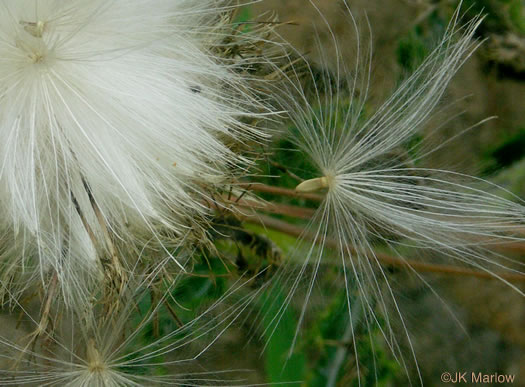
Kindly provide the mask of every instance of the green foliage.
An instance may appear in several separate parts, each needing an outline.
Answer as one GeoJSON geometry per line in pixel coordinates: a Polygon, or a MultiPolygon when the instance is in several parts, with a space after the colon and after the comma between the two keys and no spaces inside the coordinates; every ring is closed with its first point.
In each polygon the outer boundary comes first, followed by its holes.
{"type": "MultiPolygon", "coordinates": [[[[272,158],[272,160],[280,165],[268,165],[268,176],[279,176],[279,186],[290,188],[294,188],[297,184],[297,180],[287,174],[283,174],[282,167],[291,168],[293,172],[303,179],[308,179],[316,177],[319,173],[310,161],[305,158],[295,145],[287,139],[280,139],[274,148],[277,149],[272,158]]],[[[291,128],[291,132],[295,129],[291,128]]]]}
{"type": "MultiPolygon", "coordinates": [[[[525,199],[525,157],[519,161],[514,163],[509,167],[503,169],[495,176],[492,179],[495,183],[506,188],[510,192],[515,195],[521,198],[525,199]]],[[[516,200],[510,193],[505,197],[510,200],[516,200]]]]}
{"type": "Polygon", "coordinates": [[[404,36],[399,39],[396,51],[397,61],[404,73],[412,73],[423,61],[430,53],[430,51],[435,45],[446,29],[446,21],[435,11],[428,16],[424,23],[419,24],[413,28],[404,36]]]}
{"type": "MultiPolygon", "coordinates": [[[[131,314],[133,321],[132,326],[137,327],[142,325],[149,314],[156,309],[153,316],[126,347],[129,361],[150,354],[156,350],[163,354],[163,349],[168,343],[164,341],[154,344],[160,337],[167,337],[180,327],[168,309],[165,304],[170,303],[172,311],[176,311],[177,317],[184,323],[191,321],[196,312],[223,296],[228,286],[226,278],[220,276],[226,272],[225,266],[216,258],[206,260],[204,259],[196,265],[192,275],[186,277],[175,289],[166,289],[160,283],[156,288],[144,293],[137,305],[136,312],[131,314]],[[168,290],[173,298],[168,298],[164,301],[164,305],[159,305],[160,300],[155,298],[155,294],[162,295],[168,290]],[[179,305],[173,305],[171,300],[176,300],[179,305]]],[[[143,367],[135,365],[125,372],[137,375],[144,375],[151,374],[151,364],[160,364],[154,368],[155,375],[167,375],[169,371],[166,366],[160,365],[167,359],[160,354],[148,360],[149,367],[143,367]]],[[[179,334],[170,336],[170,340],[174,342],[185,337],[186,333],[182,332],[179,334]]]]}
{"type": "Polygon", "coordinates": [[[311,370],[309,377],[310,385],[315,386],[321,386],[326,385],[327,381],[328,370],[333,362],[338,348],[342,346],[347,346],[353,354],[350,344],[341,342],[348,324],[348,314],[346,304],[346,292],[340,292],[320,315],[318,319],[309,332],[309,345],[315,350],[310,352],[316,355],[314,360],[318,366],[311,370]]]}
{"type": "Polygon", "coordinates": [[[267,381],[273,386],[287,386],[300,385],[304,376],[305,366],[305,356],[303,353],[296,351],[290,354],[290,348],[291,348],[297,325],[297,321],[292,310],[288,309],[282,314],[282,317],[276,329],[274,329],[276,323],[273,319],[285,301],[285,295],[279,290],[271,292],[271,299],[268,294],[262,301],[261,311],[265,330],[265,338],[267,342],[265,353],[265,365],[267,376],[267,381]]]}
{"type": "MultiPolygon", "coordinates": [[[[357,353],[359,353],[359,360],[364,375],[364,381],[360,385],[369,386],[386,387],[392,385],[403,376],[404,371],[401,365],[393,359],[390,351],[385,344],[383,334],[377,325],[369,327],[368,335],[363,332],[357,344],[357,353]]],[[[353,385],[358,386],[357,380],[353,380],[353,385]]]]}
{"type": "Polygon", "coordinates": [[[227,273],[227,269],[223,263],[217,258],[210,258],[206,257],[194,267],[193,275],[187,276],[181,283],[181,285],[174,289],[172,293],[173,297],[185,308],[192,311],[189,316],[195,315],[193,313],[207,303],[212,302],[223,296],[228,287],[227,279],[221,276],[227,273]]]}
{"type": "Polygon", "coordinates": [[[520,0],[511,0],[508,8],[508,12],[510,20],[513,25],[521,34],[525,35],[525,7],[524,3],[520,0]]]}
{"type": "Polygon", "coordinates": [[[471,17],[477,14],[481,14],[485,15],[485,19],[480,29],[480,34],[495,33],[503,33],[507,31],[512,31],[519,34],[525,35],[525,19],[524,10],[525,6],[522,0],[463,0],[463,9],[467,10],[467,17],[471,17]]]}
{"type": "MultiPolygon", "coordinates": [[[[308,376],[308,386],[327,386],[329,375],[333,372],[337,372],[337,385],[359,386],[357,367],[359,362],[359,372],[361,385],[389,386],[402,372],[401,366],[393,360],[388,348],[386,348],[380,327],[374,322],[368,325],[361,309],[360,302],[356,299],[352,300],[354,340],[351,334],[351,327],[349,320],[346,291],[340,291],[326,308],[319,316],[309,331],[308,353],[312,354],[314,364],[308,376]],[[338,354],[344,354],[344,361],[340,364],[336,363],[338,354]],[[355,358],[356,351],[359,355],[358,363],[355,358]]],[[[376,317],[380,324],[384,324],[380,318],[376,317]]]]}
{"type": "Polygon", "coordinates": [[[245,33],[250,32],[252,26],[248,23],[253,20],[253,15],[251,7],[248,5],[245,6],[241,7],[235,16],[233,23],[235,25],[239,25],[241,33],[245,33]]]}
{"type": "Polygon", "coordinates": [[[423,60],[428,54],[428,50],[421,36],[421,28],[415,28],[404,38],[400,39],[396,52],[398,62],[406,72],[413,71],[423,60]]]}
{"type": "Polygon", "coordinates": [[[485,174],[490,174],[499,171],[504,168],[509,167],[513,164],[522,159],[525,158],[525,128],[521,128],[515,135],[502,139],[502,141],[490,148],[485,153],[485,158],[487,161],[487,165],[484,170],[485,174]]]}
{"type": "Polygon", "coordinates": [[[265,235],[277,245],[279,246],[285,256],[289,255],[297,246],[297,239],[291,236],[278,231],[273,230],[269,229],[265,229],[261,226],[246,224],[245,228],[252,231],[256,233],[265,235]]]}

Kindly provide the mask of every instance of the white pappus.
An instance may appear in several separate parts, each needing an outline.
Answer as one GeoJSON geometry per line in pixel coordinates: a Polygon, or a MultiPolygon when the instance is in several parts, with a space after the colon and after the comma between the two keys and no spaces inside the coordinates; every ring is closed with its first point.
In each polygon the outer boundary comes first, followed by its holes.
{"type": "MultiPolygon", "coordinates": [[[[364,49],[358,41],[355,67],[349,72],[339,58],[333,58],[337,61],[334,77],[321,84],[311,70],[308,77],[314,85],[313,98],[300,86],[301,74],[297,73],[290,81],[289,97],[283,98],[293,124],[291,136],[298,147],[317,169],[318,177],[301,182],[296,189],[299,193],[324,192],[323,198],[304,235],[307,246],[297,250],[295,259],[276,276],[276,291],[286,286],[290,290],[285,302],[273,318],[275,330],[294,295],[301,297],[302,309],[299,326],[303,323],[322,263],[328,259],[330,247],[334,249],[346,288],[348,310],[350,315],[347,339],[353,341],[357,371],[359,375],[359,357],[355,335],[356,315],[368,327],[375,325],[380,328],[387,344],[407,371],[408,366],[403,358],[389,312],[392,308],[400,320],[417,367],[417,362],[404,321],[389,282],[389,275],[382,263],[380,249],[386,249],[404,263],[407,251],[428,252],[443,259],[466,265],[499,278],[522,295],[523,291],[506,280],[505,274],[522,274],[523,264],[501,255],[495,247],[505,243],[523,242],[522,228],[525,217],[525,208],[520,197],[512,201],[503,198],[504,190],[487,181],[453,172],[420,166],[419,161],[436,150],[419,149],[410,142],[416,134],[421,134],[432,119],[450,80],[479,44],[473,37],[483,18],[477,18],[459,26],[460,12],[458,8],[441,41],[419,67],[374,111],[365,111],[370,81],[371,50],[364,49]],[[298,294],[305,278],[309,284],[298,294]],[[383,246],[376,250],[373,240],[383,246]],[[378,311],[383,322],[379,323],[378,311]]],[[[357,34],[357,24],[350,13],[357,34]]],[[[299,332],[298,326],[294,344],[299,332]]]]}
{"type": "MultiPolygon", "coordinates": [[[[240,299],[225,308],[224,303],[247,284],[239,280],[232,289],[199,313],[197,317],[176,323],[161,312],[167,307],[175,317],[173,291],[179,282],[180,276],[161,293],[155,303],[149,304],[151,282],[137,274],[133,279],[133,284],[128,282],[121,293],[119,303],[110,308],[105,305],[97,305],[88,311],[68,310],[59,312],[60,318],[56,320],[52,332],[42,330],[39,342],[35,343],[31,334],[21,337],[0,334],[0,377],[4,386],[36,385],[81,387],[140,386],[202,386],[206,385],[221,386],[243,385],[242,376],[246,371],[211,368],[203,359],[208,350],[219,343],[224,333],[253,301],[253,295],[240,299]],[[152,327],[161,320],[157,334],[152,327]]],[[[19,303],[19,309],[24,315],[19,329],[40,330],[41,322],[19,303]]]]}
{"type": "Polygon", "coordinates": [[[258,137],[257,133],[239,120],[248,113],[246,106],[253,102],[238,76],[212,54],[213,45],[223,37],[219,28],[225,4],[215,1],[161,0],[111,1],[1,0],[0,5],[0,206],[3,216],[0,232],[4,241],[1,252],[3,279],[10,282],[17,272],[26,272],[33,278],[55,272],[67,302],[88,297],[87,284],[100,278],[100,257],[115,256],[114,243],[132,244],[138,235],[143,241],[158,240],[158,227],[180,237],[189,231],[193,215],[207,211],[202,202],[206,186],[223,182],[231,165],[240,165],[245,161],[226,146],[226,142],[258,137]]]}

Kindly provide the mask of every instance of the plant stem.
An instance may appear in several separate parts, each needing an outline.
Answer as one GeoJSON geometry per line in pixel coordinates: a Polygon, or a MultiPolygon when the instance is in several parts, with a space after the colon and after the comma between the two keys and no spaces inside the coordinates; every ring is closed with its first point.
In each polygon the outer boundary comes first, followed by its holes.
{"type": "MultiPolygon", "coordinates": [[[[374,253],[374,257],[383,264],[387,266],[398,267],[405,267],[410,268],[418,272],[427,272],[451,275],[467,276],[485,279],[498,279],[498,277],[507,281],[516,282],[525,282],[525,275],[517,273],[499,273],[493,274],[477,270],[447,265],[433,264],[429,264],[406,259],[397,258],[383,253],[374,253]]],[[[315,240],[314,234],[308,232],[302,227],[290,224],[284,221],[267,216],[259,214],[257,216],[246,218],[246,222],[258,224],[284,233],[296,237],[300,237],[309,240],[315,240]]],[[[331,248],[338,248],[338,243],[334,240],[328,238],[324,240],[325,245],[331,248]]]]}
{"type": "Polygon", "coordinates": [[[323,196],[315,194],[307,193],[299,193],[295,190],[267,185],[260,183],[243,183],[239,186],[244,189],[256,192],[268,193],[277,195],[282,196],[301,198],[308,200],[315,201],[319,202],[323,200],[323,196]]]}

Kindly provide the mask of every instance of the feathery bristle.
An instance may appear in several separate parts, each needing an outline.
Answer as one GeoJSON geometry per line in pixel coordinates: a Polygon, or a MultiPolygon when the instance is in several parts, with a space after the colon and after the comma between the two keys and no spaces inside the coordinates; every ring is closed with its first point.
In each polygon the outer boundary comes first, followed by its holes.
{"type": "Polygon", "coordinates": [[[23,244],[24,250],[3,256],[4,266],[23,268],[34,267],[39,275],[56,272],[66,300],[70,305],[86,296],[85,284],[98,282],[101,276],[101,262],[115,256],[115,244],[133,244],[138,235],[144,243],[158,239],[158,229],[166,229],[178,238],[188,233],[195,218],[208,211],[202,200],[206,195],[204,187],[220,183],[228,177],[228,168],[245,162],[229,149],[225,142],[242,141],[259,136],[239,119],[251,114],[246,107],[254,103],[238,75],[210,53],[220,36],[221,13],[227,8],[221,2],[199,1],[142,0],[133,2],[76,0],[65,2],[46,0],[3,1],[0,10],[0,130],[3,140],[0,146],[0,206],[4,215],[2,233],[15,244],[23,244]]]}
{"type": "MultiPolygon", "coordinates": [[[[476,18],[459,27],[460,13],[458,9],[439,44],[413,73],[371,115],[365,110],[370,80],[370,51],[365,50],[358,42],[356,63],[352,77],[338,57],[334,79],[319,86],[313,72],[309,74],[314,85],[313,103],[300,85],[300,74],[290,80],[289,96],[284,102],[293,123],[292,139],[318,170],[318,177],[303,182],[295,188],[299,192],[325,191],[325,196],[310,223],[303,242],[307,245],[297,249],[292,263],[302,262],[299,267],[284,268],[275,278],[277,293],[284,285],[291,291],[276,315],[272,317],[273,325],[266,330],[275,329],[304,279],[308,277],[309,285],[301,295],[304,299],[294,344],[305,316],[314,285],[321,272],[321,263],[333,247],[339,259],[347,294],[350,334],[347,339],[352,341],[356,352],[355,323],[357,314],[366,326],[379,325],[377,313],[382,314],[385,321],[382,331],[388,346],[406,370],[388,311],[393,309],[405,328],[404,321],[388,281],[389,277],[373,244],[374,238],[402,260],[401,248],[421,249],[492,274],[523,295],[522,291],[500,276],[500,272],[522,273],[523,265],[506,258],[493,249],[499,244],[525,240],[518,233],[525,219],[525,208],[518,198],[513,202],[498,196],[503,190],[488,182],[457,173],[416,167],[418,161],[432,152],[417,155],[408,164],[395,155],[401,151],[409,158],[415,151],[409,143],[414,134],[421,133],[432,117],[450,80],[479,44],[472,38],[483,18],[476,18]],[[319,246],[315,249],[306,238],[319,246]]],[[[409,333],[404,327],[406,338],[411,346],[409,333]]],[[[359,374],[358,352],[355,357],[359,374]]],[[[357,34],[357,24],[350,13],[357,34]]],[[[417,360],[412,349],[415,365],[417,360]]]]}

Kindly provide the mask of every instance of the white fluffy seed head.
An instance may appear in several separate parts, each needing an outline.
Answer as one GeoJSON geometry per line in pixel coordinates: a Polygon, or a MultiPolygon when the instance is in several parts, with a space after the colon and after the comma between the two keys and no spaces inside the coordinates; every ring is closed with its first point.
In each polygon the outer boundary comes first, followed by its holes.
{"type": "Polygon", "coordinates": [[[166,287],[153,285],[149,270],[147,275],[135,275],[131,281],[125,284],[119,298],[111,300],[111,304],[96,303],[85,309],[66,310],[52,307],[44,320],[40,315],[18,304],[18,311],[23,314],[20,332],[0,332],[0,378],[3,386],[64,386],[79,387],[197,385],[233,386],[240,385],[238,380],[230,380],[239,374],[239,370],[213,369],[208,361],[205,372],[201,363],[206,352],[220,341],[223,334],[252,303],[254,294],[238,298],[237,292],[246,286],[249,281],[240,281],[213,303],[202,303],[200,312],[191,318],[184,314],[180,318],[176,316],[180,309],[173,297],[184,278],[183,274],[170,280],[166,287]],[[151,335],[159,321],[163,322],[157,334],[151,335]],[[43,329],[42,322],[48,320],[54,322],[43,329]]]}
{"type": "MultiPolygon", "coordinates": [[[[227,177],[228,166],[239,165],[241,161],[224,143],[244,139],[255,134],[239,121],[252,101],[242,90],[238,77],[211,55],[209,46],[222,37],[219,29],[222,2],[204,1],[141,0],[130,2],[119,0],[75,0],[66,2],[53,0],[8,0],[0,4],[0,199],[0,207],[4,217],[1,231],[10,241],[22,239],[26,252],[35,251],[41,273],[56,272],[64,286],[77,287],[84,282],[82,273],[93,279],[99,276],[101,257],[113,254],[113,242],[131,243],[137,235],[156,240],[158,227],[168,229],[177,237],[189,232],[193,216],[207,211],[202,203],[203,187],[220,183],[227,177]]],[[[3,261],[7,265],[27,265],[31,254],[23,254],[16,263],[3,261]]]]}
{"type": "MultiPolygon", "coordinates": [[[[350,225],[355,219],[350,215],[357,214],[365,218],[379,229],[387,228],[392,233],[399,234],[424,248],[451,249],[474,245],[481,238],[490,243],[499,238],[510,240],[520,239],[513,236],[525,218],[525,210],[522,205],[503,199],[494,193],[499,189],[487,182],[457,173],[418,167],[418,162],[434,150],[411,157],[408,153],[415,153],[414,149],[405,149],[414,134],[421,133],[433,116],[433,111],[439,103],[450,80],[476,47],[473,36],[482,19],[474,19],[461,28],[455,25],[460,14],[456,13],[443,39],[413,74],[405,80],[375,112],[365,118],[363,97],[346,101],[339,89],[318,91],[318,106],[302,105],[292,102],[291,114],[296,128],[295,141],[311,159],[323,176],[298,184],[297,191],[310,192],[328,188],[326,202],[332,216],[340,217],[334,232],[343,235],[359,227],[350,225]]],[[[348,78],[345,83],[352,92],[358,89],[366,99],[367,76],[348,78]]],[[[335,84],[344,83],[344,75],[337,74],[335,84]]]]}
{"type": "Polygon", "coordinates": [[[325,189],[326,194],[304,235],[321,247],[316,249],[307,241],[307,246],[298,250],[290,262],[303,261],[299,269],[290,263],[275,279],[282,282],[274,288],[278,291],[285,283],[291,290],[279,315],[272,317],[272,322],[278,323],[306,275],[310,281],[304,297],[299,326],[303,322],[316,279],[320,276],[321,264],[331,255],[325,249],[332,246],[338,259],[347,293],[350,338],[356,341],[354,333],[356,319],[369,328],[378,322],[377,313],[383,314],[384,321],[379,327],[395,356],[399,355],[402,365],[406,368],[388,312],[392,310],[398,315],[417,364],[408,333],[388,279],[389,275],[383,266],[381,256],[373,244],[374,239],[381,241],[381,247],[403,262],[406,258],[400,251],[418,253],[431,251],[435,256],[473,267],[501,279],[523,296],[523,291],[501,277],[498,273],[523,273],[523,265],[504,256],[497,251],[497,245],[525,240],[518,233],[525,219],[525,208],[517,197],[518,203],[504,199],[499,195],[503,190],[485,181],[451,172],[416,167],[419,160],[433,151],[423,152],[412,158],[408,155],[415,152],[409,143],[414,134],[420,134],[431,119],[451,79],[478,44],[472,37],[482,20],[478,18],[458,27],[459,9],[439,44],[413,73],[371,115],[365,108],[370,78],[370,52],[357,45],[358,58],[352,76],[347,76],[342,61],[337,57],[335,78],[318,87],[313,72],[311,81],[315,84],[312,103],[296,80],[292,80],[291,96],[286,105],[294,125],[293,139],[317,169],[320,177],[303,182],[296,187],[298,192],[311,192],[325,189]]]}

